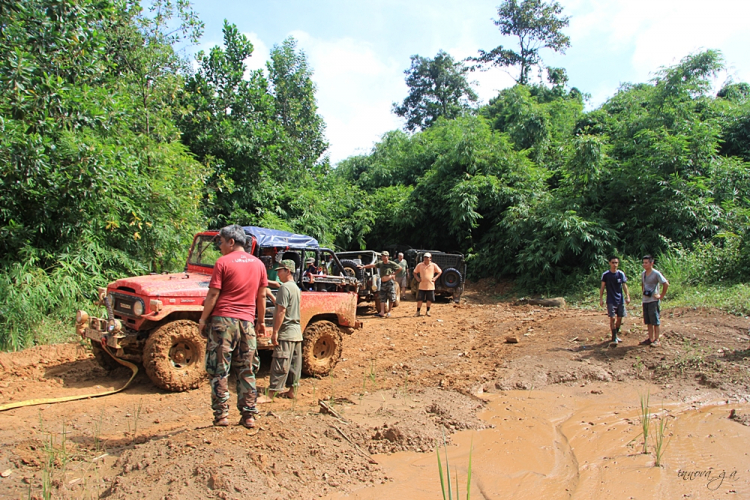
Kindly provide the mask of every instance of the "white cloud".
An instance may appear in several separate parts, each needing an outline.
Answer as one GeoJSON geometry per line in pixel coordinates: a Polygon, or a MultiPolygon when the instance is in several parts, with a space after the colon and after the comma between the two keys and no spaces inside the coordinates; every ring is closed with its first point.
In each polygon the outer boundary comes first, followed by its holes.
{"type": "Polygon", "coordinates": [[[244,61],[248,71],[251,71],[261,69],[265,71],[265,63],[270,59],[270,49],[260,38],[256,33],[253,32],[249,33],[242,33],[252,42],[254,49],[252,55],[244,61]]]}
{"type": "Polygon", "coordinates": [[[313,80],[316,84],[319,110],[327,125],[326,134],[330,144],[329,153],[332,162],[337,162],[351,155],[368,152],[386,131],[402,127],[402,121],[391,113],[392,102],[402,99],[406,94],[407,89],[403,79],[403,70],[394,61],[381,56],[372,44],[348,38],[328,40],[314,37],[305,32],[295,31],[290,34],[299,42],[298,46],[306,53],[309,64],[313,71],[313,80]]]}
{"type": "MultiPolygon", "coordinates": [[[[635,75],[634,81],[644,81],[661,67],[674,64],[690,53],[709,48],[727,48],[724,52],[730,65],[735,54],[730,39],[740,37],[745,48],[750,42],[746,27],[747,20],[750,16],[750,2],[731,0],[718,0],[708,3],[702,0],[630,0],[626,2],[614,1],[576,0],[567,3],[566,13],[572,15],[570,30],[573,46],[577,43],[591,44],[596,43],[614,51],[620,51],[626,48],[631,50],[630,62],[635,75]]],[[[737,52],[737,57],[747,57],[737,52]]]]}

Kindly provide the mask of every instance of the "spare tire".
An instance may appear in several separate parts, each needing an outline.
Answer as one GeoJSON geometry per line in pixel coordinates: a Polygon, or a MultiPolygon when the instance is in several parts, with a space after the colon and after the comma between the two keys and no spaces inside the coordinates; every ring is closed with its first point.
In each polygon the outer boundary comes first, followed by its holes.
{"type": "Polygon", "coordinates": [[[355,277],[360,281],[362,280],[363,270],[358,268],[357,263],[351,260],[347,259],[343,259],[340,261],[344,269],[343,270],[344,274],[348,276],[355,277]]]}
{"type": "Polygon", "coordinates": [[[462,284],[463,278],[461,274],[457,269],[453,268],[448,268],[443,272],[441,277],[445,286],[450,289],[456,288],[462,284]]]}

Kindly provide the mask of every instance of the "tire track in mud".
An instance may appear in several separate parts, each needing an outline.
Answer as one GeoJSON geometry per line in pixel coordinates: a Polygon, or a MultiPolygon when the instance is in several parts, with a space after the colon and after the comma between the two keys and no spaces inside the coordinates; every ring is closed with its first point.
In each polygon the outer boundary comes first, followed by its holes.
{"type": "Polygon", "coordinates": [[[551,479],[561,478],[554,482],[561,486],[566,485],[565,489],[568,498],[572,498],[577,490],[580,479],[579,463],[566,435],[561,428],[573,416],[573,412],[555,422],[551,420],[555,431],[555,465],[550,473],[547,477],[551,479]]]}

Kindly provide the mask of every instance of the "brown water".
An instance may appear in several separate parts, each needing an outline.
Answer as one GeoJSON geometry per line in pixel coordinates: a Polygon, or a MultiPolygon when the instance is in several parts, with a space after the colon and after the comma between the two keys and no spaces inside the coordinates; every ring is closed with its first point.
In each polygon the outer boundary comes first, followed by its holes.
{"type": "MultiPolygon", "coordinates": [[[[554,387],[548,390],[512,391],[489,396],[488,408],[480,416],[496,428],[456,433],[447,449],[452,477],[458,476],[460,498],[466,498],[466,483],[470,450],[472,463],[471,499],[593,499],[678,499],[750,498],[750,428],[728,419],[731,408],[750,413],[749,404],[727,404],[723,401],[684,403],[661,401],[656,388],[631,384],[591,384],[584,388],[554,387]],[[654,466],[654,440],[649,438],[649,454],[643,454],[640,418],[640,397],[650,391],[651,433],[661,416],[667,419],[667,443],[660,468],[654,466]],[[701,473],[687,476],[684,471],[701,473]]],[[[392,481],[346,494],[332,495],[330,499],[440,499],[442,495],[435,453],[404,452],[375,457],[392,481]]]]}

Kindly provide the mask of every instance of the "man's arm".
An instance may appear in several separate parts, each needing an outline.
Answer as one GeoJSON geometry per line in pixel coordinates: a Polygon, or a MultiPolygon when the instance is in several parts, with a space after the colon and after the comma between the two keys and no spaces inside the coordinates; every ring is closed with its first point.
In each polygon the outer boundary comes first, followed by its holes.
{"type": "Polygon", "coordinates": [[[286,307],[281,305],[277,305],[275,309],[274,318],[273,329],[272,333],[271,338],[272,345],[277,346],[278,344],[278,333],[281,327],[285,315],[286,307]]]}
{"type": "Polygon", "coordinates": [[[599,303],[601,308],[603,305],[603,294],[606,287],[606,285],[604,281],[601,282],[600,293],[600,299],[599,303]]]}
{"type": "MultiPolygon", "coordinates": [[[[626,303],[630,303],[630,301],[631,301],[628,287],[626,283],[623,283],[622,285],[626,295],[626,303]]],[[[604,284],[601,286],[604,287],[604,284]]],[[[601,298],[600,296],[600,300],[601,302],[601,298]]]]}
{"type": "Polygon", "coordinates": [[[433,277],[432,281],[434,284],[442,273],[442,269],[439,266],[435,265],[436,273],[433,277]]]}
{"type": "Polygon", "coordinates": [[[668,289],[669,285],[668,281],[664,280],[666,281],[662,284],[662,287],[661,294],[654,294],[654,298],[659,299],[663,299],[668,289]]]}
{"type": "Polygon", "coordinates": [[[257,336],[266,336],[265,327],[266,296],[266,286],[260,286],[256,298],[256,313],[255,330],[257,336]]]}
{"type": "Polygon", "coordinates": [[[207,321],[211,314],[219,298],[220,290],[216,288],[210,288],[204,301],[204,308],[201,317],[199,321],[199,331],[203,336],[207,338],[208,334],[204,333],[207,321]]]}

